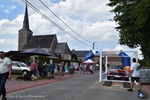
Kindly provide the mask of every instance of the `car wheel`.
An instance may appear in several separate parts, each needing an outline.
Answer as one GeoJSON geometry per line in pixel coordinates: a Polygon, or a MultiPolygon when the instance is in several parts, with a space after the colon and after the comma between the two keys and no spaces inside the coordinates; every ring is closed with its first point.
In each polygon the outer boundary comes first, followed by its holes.
{"type": "Polygon", "coordinates": [[[109,81],[111,77],[109,76],[107,76],[107,78],[109,81]]]}

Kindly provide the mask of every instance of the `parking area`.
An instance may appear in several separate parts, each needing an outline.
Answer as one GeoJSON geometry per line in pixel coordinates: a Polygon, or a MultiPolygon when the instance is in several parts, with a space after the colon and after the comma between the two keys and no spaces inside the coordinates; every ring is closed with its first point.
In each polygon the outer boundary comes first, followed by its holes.
{"type": "Polygon", "coordinates": [[[124,90],[130,88],[130,83],[128,82],[114,82],[110,81],[106,81],[99,84],[102,86],[100,87],[104,88],[108,88],[112,89],[110,88],[115,89],[123,89],[124,90]]]}

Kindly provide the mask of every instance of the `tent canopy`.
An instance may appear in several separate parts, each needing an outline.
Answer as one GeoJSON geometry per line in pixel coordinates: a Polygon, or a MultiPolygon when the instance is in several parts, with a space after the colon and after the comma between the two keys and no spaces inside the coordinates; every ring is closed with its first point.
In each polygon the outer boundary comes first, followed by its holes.
{"type": "Polygon", "coordinates": [[[48,56],[52,56],[52,54],[40,48],[33,48],[35,49],[26,50],[20,53],[26,54],[37,55],[48,56]]]}
{"type": "Polygon", "coordinates": [[[86,64],[95,64],[95,62],[90,59],[87,60],[81,63],[86,64]]]}

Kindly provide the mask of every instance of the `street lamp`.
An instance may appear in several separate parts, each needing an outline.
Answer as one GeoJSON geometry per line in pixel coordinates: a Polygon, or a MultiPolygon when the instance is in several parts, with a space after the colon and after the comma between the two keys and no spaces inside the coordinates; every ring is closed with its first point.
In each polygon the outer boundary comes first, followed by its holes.
{"type": "Polygon", "coordinates": [[[93,44],[93,51],[94,49],[95,43],[98,41],[94,41],[93,44]]]}

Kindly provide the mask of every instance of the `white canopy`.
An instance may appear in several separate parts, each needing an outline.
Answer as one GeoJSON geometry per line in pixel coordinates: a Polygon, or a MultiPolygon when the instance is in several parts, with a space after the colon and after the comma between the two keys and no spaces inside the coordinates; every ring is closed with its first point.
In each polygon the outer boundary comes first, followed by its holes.
{"type": "Polygon", "coordinates": [[[90,59],[87,60],[81,63],[86,64],[95,64],[95,62],[90,59]]]}

